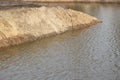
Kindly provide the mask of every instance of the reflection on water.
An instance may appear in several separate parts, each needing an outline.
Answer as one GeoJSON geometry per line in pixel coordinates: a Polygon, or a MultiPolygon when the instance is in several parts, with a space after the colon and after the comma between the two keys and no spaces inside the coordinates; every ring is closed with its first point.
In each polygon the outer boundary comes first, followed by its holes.
{"type": "MultiPolygon", "coordinates": [[[[20,45],[21,46],[10,47],[6,49],[1,49],[0,52],[0,80],[120,80],[120,22],[120,15],[119,17],[120,11],[120,6],[118,5],[109,5],[103,4],[105,5],[95,4],[77,4],[72,3],[68,4],[52,4],[52,7],[53,6],[59,5],[66,8],[71,8],[73,9],[82,11],[101,19],[103,23],[87,29],[69,32],[68,32],[64,34],[45,39],[36,41],[37,42],[28,43],[20,45]]],[[[47,6],[51,6],[51,4],[47,4],[47,6]]]]}

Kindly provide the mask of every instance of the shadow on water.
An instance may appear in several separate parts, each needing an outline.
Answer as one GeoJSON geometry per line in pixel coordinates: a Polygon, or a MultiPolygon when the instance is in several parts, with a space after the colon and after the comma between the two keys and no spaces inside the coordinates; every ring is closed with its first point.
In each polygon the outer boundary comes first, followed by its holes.
{"type": "Polygon", "coordinates": [[[54,42],[59,42],[64,41],[64,39],[68,38],[68,39],[73,36],[76,36],[80,34],[81,30],[76,30],[78,31],[71,31],[58,35],[54,36],[39,40],[39,39],[36,41],[26,43],[19,45],[9,47],[0,49],[0,63],[2,61],[6,61],[8,59],[14,57],[12,58],[17,57],[14,55],[19,55],[23,52],[20,51],[23,51],[25,48],[27,51],[27,48],[32,50],[28,50],[32,53],[34,53],[34,51],[38,51],[40,48],[43,49],[50,47],[54,42]]]}

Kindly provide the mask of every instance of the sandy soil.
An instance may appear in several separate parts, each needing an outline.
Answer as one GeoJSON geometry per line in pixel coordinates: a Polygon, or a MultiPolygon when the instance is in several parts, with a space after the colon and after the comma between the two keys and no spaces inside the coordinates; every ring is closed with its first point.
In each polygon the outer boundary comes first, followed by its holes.
{"type": "Polygon", "coordinates": [[[20,44],[26,42],[32,41],[37,39],[40,38],[48,37],[49,36],[62,33],[69,30],[81,29],[96,24],[100,22],[97,18],[90,16],[81,12],[76,11],[69,9],[64,9],[60,7],[50,7],[52,8],[45,7],[41,7],[39,8],[20,8],[4,10],[0,10],[0,47],[4,47],[12,45],[20,44]]]}

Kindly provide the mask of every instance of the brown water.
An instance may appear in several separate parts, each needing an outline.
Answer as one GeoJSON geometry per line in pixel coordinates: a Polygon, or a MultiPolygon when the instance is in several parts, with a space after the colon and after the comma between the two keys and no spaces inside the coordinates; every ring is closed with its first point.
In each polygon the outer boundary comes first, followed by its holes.
{"type": "MultiPolygon", "coordinates": [[[[45,39],[36,41],[35,42],[23,44],[18,46],[10,47],[6,49],[1,49],[0,52],[0,80],[120,80],[120,5],[116,4],[112,5],[112,4],[105,5],[107,4],[79,4],[70,3],[68,4],[52,4],[52,7],[53,6],[59,5],[66,8],[71,8],[73,9],[82,11],[94,16],[102,20],[104,22],[102,23],[97,25],[86,29],[68,32],[61,35],[60,35],[45,39]]],[[[47,6],[51,6],[51,4],[47,4],[47,6]]]]}

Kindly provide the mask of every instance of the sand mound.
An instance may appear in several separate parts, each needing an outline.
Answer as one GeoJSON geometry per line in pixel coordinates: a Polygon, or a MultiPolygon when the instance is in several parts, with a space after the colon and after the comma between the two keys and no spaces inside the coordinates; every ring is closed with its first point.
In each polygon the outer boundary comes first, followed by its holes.
{"type": "Polygon", "coordinates": [[[21,43],[36,40],[38,38],[48,37],[48,36],[62,33],[63,32],[70,30],[80,29],[81,28],[88,27],[95,24],[100,22],[100,21],[93,17],[88,15],[81,12],[76,11],[69,9],[64,9],[60,7],[53,7],[49,8],[45,7],[40,7],[42,8],[21,8],[6,10],[1,10],[0,13],[0,47],[3,47],[12,45],[21,44],[21,43]]]}

